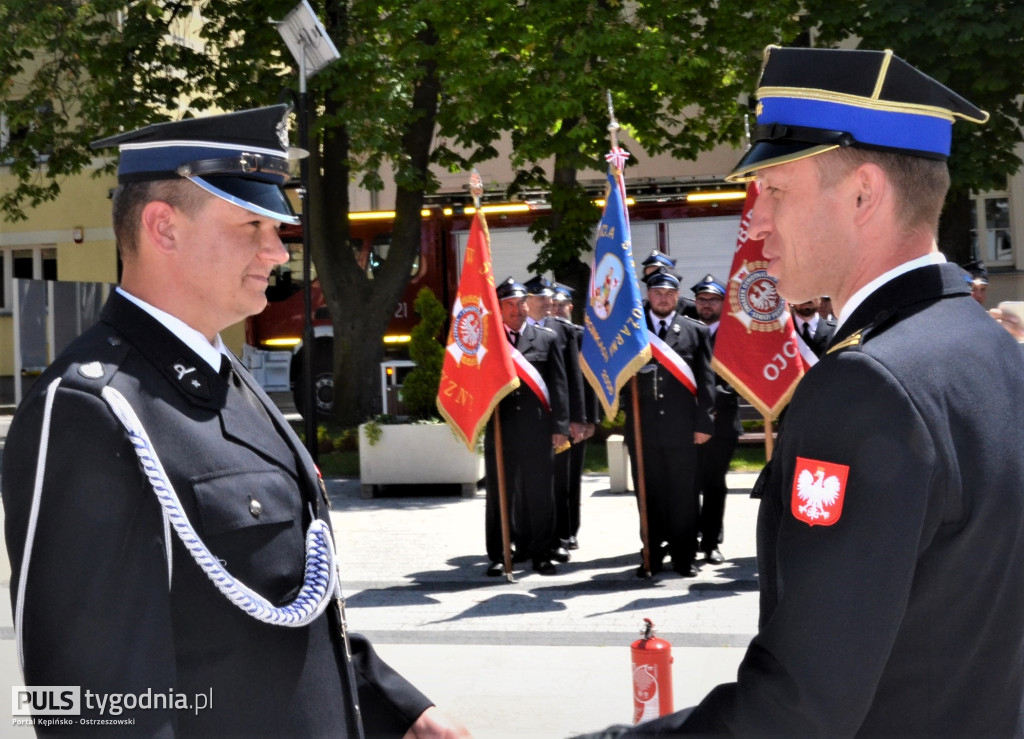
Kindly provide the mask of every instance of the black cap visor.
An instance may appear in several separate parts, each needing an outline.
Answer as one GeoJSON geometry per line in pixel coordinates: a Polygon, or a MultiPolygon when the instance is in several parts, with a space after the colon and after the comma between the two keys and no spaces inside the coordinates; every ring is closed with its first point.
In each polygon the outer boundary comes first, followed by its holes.
{"type": "Polygon", "coordinates": [[[733,170],[725,179],[729,182],[742,182],[754,180],[756,170],[778,165],[823,153],[840,147],[838,143],[825,145],[799,142],[759,141],[753,144],[733,170]]]}
{"type": "Polygon", "coordinates": [[[239,177],[221,176],[210,177],[189,177],[191,181],[213,194],[231,203],[256,214],[290,224],[299,224],[300,220],[294,213],[290,203],[281,188],[274,184],[239,177]]]}

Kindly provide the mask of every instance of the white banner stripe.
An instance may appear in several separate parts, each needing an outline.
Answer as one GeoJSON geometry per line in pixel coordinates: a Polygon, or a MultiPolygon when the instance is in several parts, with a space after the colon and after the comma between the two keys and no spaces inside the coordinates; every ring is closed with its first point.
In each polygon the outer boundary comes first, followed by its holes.
{"type": "Polygon", "coordinates": [[[530,387],[542,402],[546,410],[550,411],[550,398],[548,389],[543,379],[537,370],[524,356],[517,348],[512,347],[511,352],[513,360],[516,364],[518,376],[530,387]]]}
{"type": "Polygon", "coordinates": [[[654,357],[696,397],[697,392],[696,381],[691,368],[682,357],[655,333],[648,330],[649,339],[654,357]]]}

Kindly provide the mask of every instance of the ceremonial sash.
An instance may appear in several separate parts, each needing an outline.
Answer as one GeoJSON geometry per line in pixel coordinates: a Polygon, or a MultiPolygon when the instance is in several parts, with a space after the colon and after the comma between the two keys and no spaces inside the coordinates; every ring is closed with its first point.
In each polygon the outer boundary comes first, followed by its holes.
{"type": "Polygon", "coordinates": [[[680,355],[654,332],[649,330],[648,334],[653,357],[665,368],[695,396],[697,395],[696,380],[690,367],[680,355]]]}
{"type": "Polygon", "coordinates": [[[549,391],[543,379],[537,370],[516,347],[512,347],[511,352],[516,368],[517,375],[537,396],[546,410],[551,413],[549,391]]]}
{"type": "Polygon", "coordinates": [[[800,353],[801,357],[804,362],[806,369],[808,369],[819,361],[818,358],[799,332],[793,332],[797,340],[797,346],[800,353]]]}

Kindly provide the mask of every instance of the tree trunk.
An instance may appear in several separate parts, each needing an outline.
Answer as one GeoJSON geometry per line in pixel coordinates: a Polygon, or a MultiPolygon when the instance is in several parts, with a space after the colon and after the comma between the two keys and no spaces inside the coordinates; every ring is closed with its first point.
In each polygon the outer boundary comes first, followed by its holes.
{"type": "MultiPolygon", "coordinates": [[[[359,265],[349,243],[349,140],[343,128],[332,129],[323,139],[323,158],[314,157],[309,168],[323,176],[311,176],[310,202],[314,204],[311,237],[314,259],[333,326],[334,421],[343,426],[354,426],[381,411],[380,365],[385,352],[382,339],[399,300],[410,278],[412,266],[420,248],[421,215],[438,103],[439,83],[434,62],[425,62],[423,74],[413,94],[413,108],[420,113],[403,136],[403,149],[416,176],[405,178],[397,190],[395,206],[396,214],[388,258],[371,280],[359,265]]],[[[335,38],[346,39],[344,2],[329,3],[327,18],[335,38]]],[[[423,44],[437,43],[433,28],[428,27],[419,35],[423,44]]],[[[329,100],[321,101],[329,115],[335,113],[342,102],[329,100]]]]}

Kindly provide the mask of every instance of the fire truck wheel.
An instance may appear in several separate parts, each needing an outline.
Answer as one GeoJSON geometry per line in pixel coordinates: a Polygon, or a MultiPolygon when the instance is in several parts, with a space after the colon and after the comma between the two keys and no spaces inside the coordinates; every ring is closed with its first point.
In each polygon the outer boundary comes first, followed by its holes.
{"type": "Polygon", "coordinates": [[[316,418],[328,418],[332,415],[334,398],[333,381],[333,361],[332,348],[329,343],[318,343],[313,358],[313,395],[314,403],[310,404],[307,400],[308,391],[304,384],[304,368],[303,363],[307,356],[305,352],[299,355],[302,359],[298,364],[293,394],[296,408],[299,413],[305,416],[307,408],[315,406],[316,418]]]}

